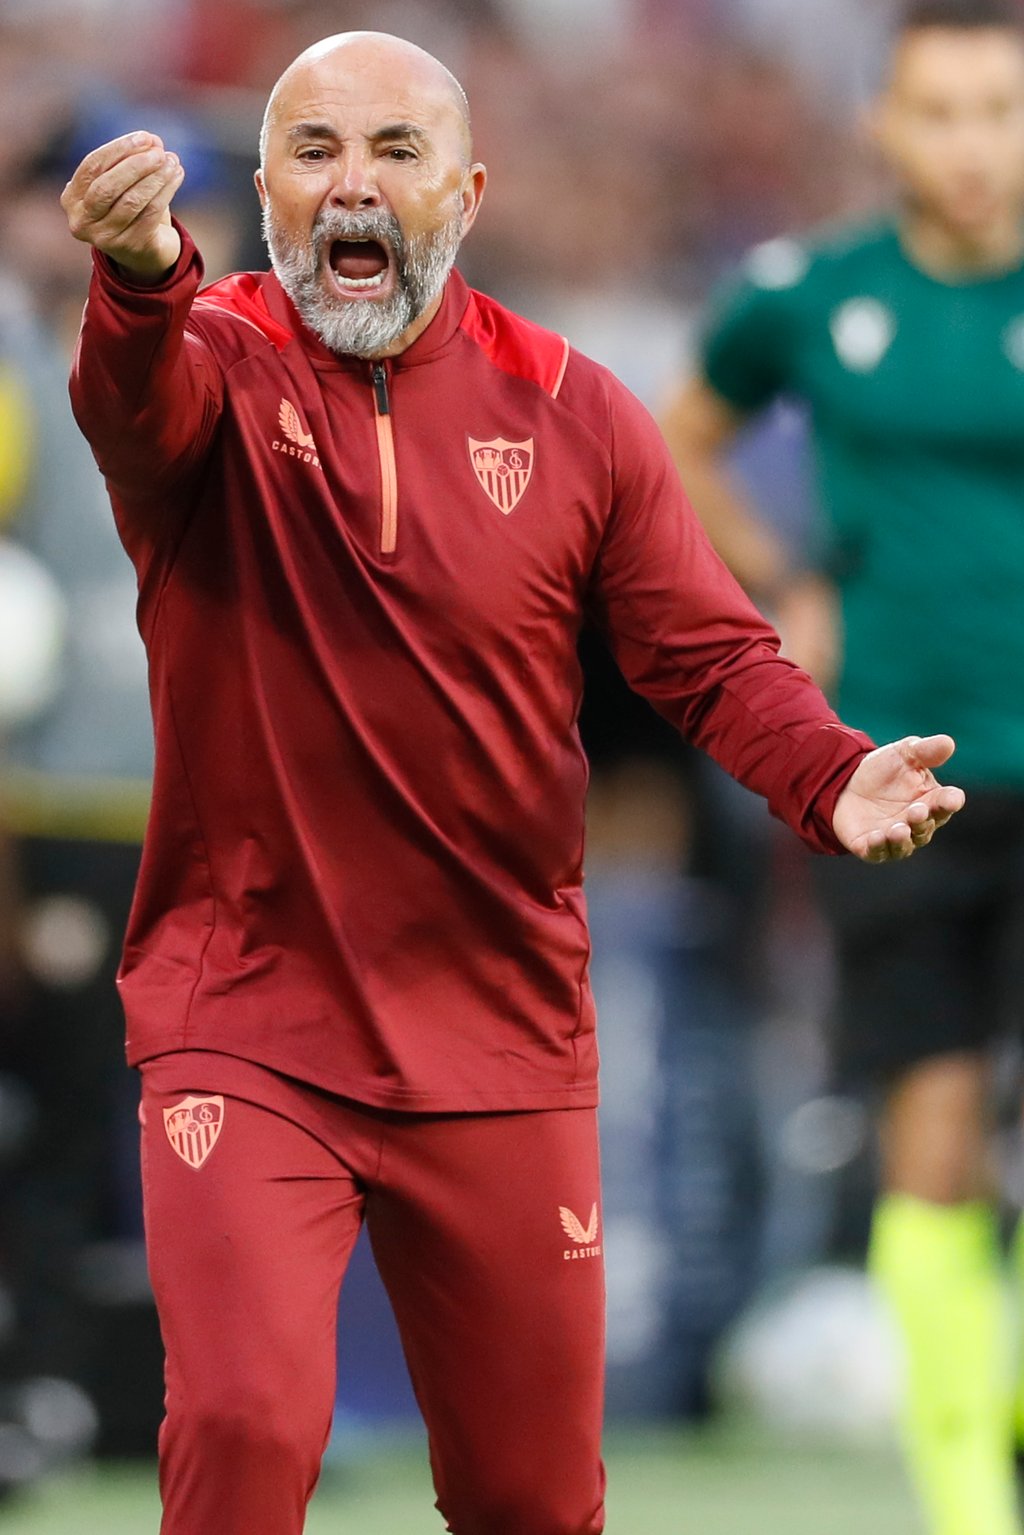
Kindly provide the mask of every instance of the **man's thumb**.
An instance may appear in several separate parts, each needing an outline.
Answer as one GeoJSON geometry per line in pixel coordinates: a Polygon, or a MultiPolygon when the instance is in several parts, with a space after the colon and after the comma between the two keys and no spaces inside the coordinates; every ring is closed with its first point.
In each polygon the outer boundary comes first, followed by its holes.
{"type": "Polygon", "coordinates": [[[955,741],[947,734],[938,734],[922,738],[913,735],[903,739],[899,744],[899,749],[909,765],[931,769],[943,765],[955,752],[955,741]]]}

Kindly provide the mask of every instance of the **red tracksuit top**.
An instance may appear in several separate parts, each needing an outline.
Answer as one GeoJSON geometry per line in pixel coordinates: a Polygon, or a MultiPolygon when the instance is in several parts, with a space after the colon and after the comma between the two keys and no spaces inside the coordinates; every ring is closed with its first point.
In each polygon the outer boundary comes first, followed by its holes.
{"type": "Polygon", "coordinates": [[[203,264],[186,233],[181,259],[159,287],[132,287],[98,256],[71,383],[74,409],[108,483],[121,536],[139,576],[139,624],[149,655],[156,747],[153,801],[120,974],[131,1063],[182,1049],[209,1049],[258,1063],[370,1105],[435,1112],[594,1105],[597,1061],[582,871],[585,764],[576,725],[582,687],[575,642],[586,611],[599,621],[629,682],[819,850],[837,851],[830,823],[838,792],[871,742],[840,724],[808,677],[778,655],[778,639],[709,548],[654,421],[611,373],[451,275],[436,319],[403,355],[382,365],[331,354],[303,324],[273,274],[235,274],[198,294],[203,264]]]}

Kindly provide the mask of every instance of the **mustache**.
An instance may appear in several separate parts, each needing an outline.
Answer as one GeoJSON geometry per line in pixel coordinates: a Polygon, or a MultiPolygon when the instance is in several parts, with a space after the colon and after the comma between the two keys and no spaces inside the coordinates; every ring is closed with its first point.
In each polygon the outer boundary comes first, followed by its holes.
{"type": "Polygon", "coordinates": [[[316,217],[312,226],[311,237],[314,252],[318,262],[335,240],[375,240],[392,251],[397,261],[401,262],[405,249],[405,243],[400,224],[394,214],[383,208],[350,213],[340,209],[322,210],[316,217]]]}

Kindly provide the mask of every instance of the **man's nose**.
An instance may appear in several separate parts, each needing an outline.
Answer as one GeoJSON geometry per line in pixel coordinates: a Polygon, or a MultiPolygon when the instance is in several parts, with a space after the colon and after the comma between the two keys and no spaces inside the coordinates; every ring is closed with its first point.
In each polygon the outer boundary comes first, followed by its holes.
{"type": "Polygon", "coordinates": [[[336,178],[331,193],[331,205],[350,211],[378,206],[381,200],[372,163],[364,156],[353,153],[339,159],[336,178]]]}

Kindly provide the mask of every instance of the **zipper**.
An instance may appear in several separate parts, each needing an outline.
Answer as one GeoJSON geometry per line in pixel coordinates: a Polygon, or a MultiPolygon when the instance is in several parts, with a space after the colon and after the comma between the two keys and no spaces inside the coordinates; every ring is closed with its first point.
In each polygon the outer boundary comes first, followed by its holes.
{"type": "Polygon", "coordinates": [[[397,472],[389,394],[387,364],[383,361],[376,361],[372,367],[372,379],[378,451],[381,480],[381,520],[380,553],[388,555],[395,553],[397,541],[397,472]]]}

